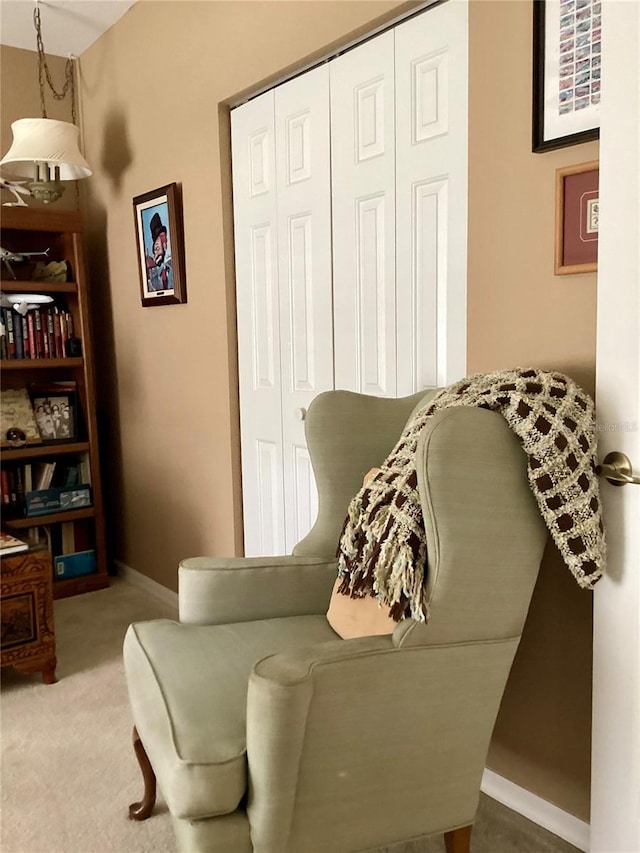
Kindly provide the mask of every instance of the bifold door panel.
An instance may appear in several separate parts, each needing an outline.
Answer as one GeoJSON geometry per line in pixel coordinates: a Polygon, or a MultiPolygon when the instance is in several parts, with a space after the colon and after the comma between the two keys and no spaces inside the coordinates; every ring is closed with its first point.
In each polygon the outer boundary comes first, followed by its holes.
{"type": "Polygon", "coordinates": [[[379,396],[396,397],[395,188],[394,32],[390,31],[330,62],[332,150],[333,274],[336,387],[379,396]]]}
{"type": "Polygon", "coordinates": [[[309,530],[317,511],[317,495],[304,435],[303,413],[315,395],[334,386],[332,316],[328,69],[325,65],[264,94],[233,111],[232,122],[235,228],[245,551],[248,556],[288,553],[309,530]]]}
{"type": "Polygon", "coordinates": [[[248,556],[287,553],[310,530],[318,510],[315,483],[304,436],[304,414],[312,398],[333,387],[393,398],[454,381],[466,373],[468,3],[459,0],[436,6],[232,111],[232,137],[245,550],[248,556]]]}

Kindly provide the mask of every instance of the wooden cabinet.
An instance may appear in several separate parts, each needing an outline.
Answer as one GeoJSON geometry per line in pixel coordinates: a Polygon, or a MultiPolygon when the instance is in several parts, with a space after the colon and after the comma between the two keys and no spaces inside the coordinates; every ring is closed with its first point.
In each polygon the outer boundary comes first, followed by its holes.
{"type": "Polygon", "coordinates": [[[52,567],[51,554],[46,550],[42,549],[38,551],[29,551],[1,558],[1,667],[11,666],[24,673],[42,672],[43,681],[48,684],[55,682],[56,662],[52,586],[52,567]]]}
{"type": "MultiPolygon", "coordinates": [[[[54,597],[59,598],[106,587],[108,583],[105,547],[105,530],[99,459],[90,317],[82,247],[82,218],[76,213],[24,208],[3,208],[0,244],[13,254],[49,251],[45,258],[28,257],[20,262],[10,261],[13,273],[3,264],[1,285],[4,296],[26,292],[49,295],[55,300],[51,304],[68,315],[75,340],[73,346],[50,347],[37,357],[8,357],[1,360],[2,389],[28,389],[32,399],[38,388],[73,388],[75,424],[69,438],[15,448],[2,446],[3,492],[6,474],[19,477],[41,470],[42,462],[55,463],[54,470],[72,471],[74,466],[90,484],[90,505],[75,506],[36,517],[26,517],[23,498],[14,505],[3,506],[3,526],[23,539],[46,533],[59,574],[63,570],[55,558],[61,553],[83,552],[91,556],[92,573],[53,580],[54,597]],[[67,281],[32,281],[36,261],[63,261],[68,263],[67,281]]],[[[10,308],[12,318],[21,322],[20,314],[10,308]]],[[[1,435],[2,443],[6,445],[6,435],[1,435]]]]}

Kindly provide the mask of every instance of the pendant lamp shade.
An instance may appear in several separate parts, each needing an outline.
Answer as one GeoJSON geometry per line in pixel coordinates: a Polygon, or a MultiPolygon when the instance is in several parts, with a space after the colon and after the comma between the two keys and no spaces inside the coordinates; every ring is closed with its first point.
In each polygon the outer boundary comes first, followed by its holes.
{"type": "Polygon", "coordinates": [[[23,118],[12,123],[13,142],[9,150],[0,162],[0,166],[11,167],[10,171],[18,175],[33,179],[38,176],[38,164],[46,164],[52,168],[59,168],[59,180],[66,181],[88,177],[93,173],[79,149],[79,128],[68,122],[42,118],[23,118]]]}

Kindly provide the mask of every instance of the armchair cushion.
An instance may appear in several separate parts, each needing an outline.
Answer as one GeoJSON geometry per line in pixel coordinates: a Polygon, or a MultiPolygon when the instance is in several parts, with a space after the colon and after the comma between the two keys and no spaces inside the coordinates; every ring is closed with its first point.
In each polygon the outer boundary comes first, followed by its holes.
{"type": "Polygon", "coordinates": [[[143,741],[171,813],[176,818],[198,819],[234,812],[246,792],[247,782],[246,757],[246,702],[249,676],[257,661],[278,651],[332,641],[338,639],[324,616],[301,616],[225,625],[186,625],[167,620],[131,624],[125,639],[124,652],[126,674],[135,725],[143,741]]]}

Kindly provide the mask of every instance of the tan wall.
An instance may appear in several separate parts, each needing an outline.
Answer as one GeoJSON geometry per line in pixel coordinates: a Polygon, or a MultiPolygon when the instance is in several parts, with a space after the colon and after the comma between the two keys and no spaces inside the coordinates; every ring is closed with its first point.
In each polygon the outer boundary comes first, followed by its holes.
{"type": "MultiPolygon", "coordinates": [[[[570,375],[593,394],[595,372],[596,274],[554,276],[555,169],[563,166],[598,159],[598,144],[594,142],[542,154],[531,154],[531,3],[476,0],[470,6],[469,268],[468,285],[468,371],[474,373],[518,365],[560,370],[570,375]]],[[[591,692],[592,595],[575,584],[554,547],[550,548],[544,561],[525,630],[496,725],[488,765],[497,772],[587,821],[589,816],[591,692]]]]}
{"type": "MultiPolygon", "coordinates": [[[[89,266],[98,337],[100,401],[104,430],[105,467],[114,554],[123,562],[175,590],[177,560],[192,554],[237,554],[240,544],[239,443],[229,221],[228,129],[217,105],[363,29],[398,6],[391,2],[306,2],[139,3],[82,57],[86,155],[96,174],[84,183],[89,234],[89,266]],[[172,181],[182,182],[186,241],[188,305],[142,309],[140,304],[131,197],[172,181]]],[[[553,276],[554,175],[556,167],[597,157],[596,143],[538,155],[530,154],[531,3],[472,0],[470,23],[470,150],[468,371],[473,372],[525,363],[567,371],[593,391],[595,344],[595,276],[553,276]]],[[[588,818],[591,633],[591,596],[577,587],[552,551],[544,564],[524,636],[506,692],[491,749],[489,765],[498,772],[582,818],[588,818]]]]}
{"type": "MultiPolygon", "coordinates": [[[[1,157],[6,154],[13,141],[11,126],[12,122],[21,118],[41,118],[40,99],[38,81],[38,64],[36,52],[2,45],[0,49],[0,147],[1,157]]],[[[47,88],[45,98],[47,118],[71,122],[71,106],[70,95],[62,101],[55,100],[47,88]]],[[[66,59],[56,56],[46,56],[54,85],[59,92],[63,89],[66,59]]],[[[57,204],[57,209],[77,209],[79,201],[75,183],[69,183],[63,197],[57,204]]],[[[3,176],[10,178],[20,178],[11,174],[9,167],[3,167],[3,176]]],[[[13,200],[12,194],[2,192],[2,203],[13,200]]],[[[32,199],[28,204],[33,207],[43,207],[43,204],[32,199]]]]}
{"type": "Polygon", "coordinates": [[[105,419],[106,490],[116,557],[171,589],[177,589],[176,565],[181,558],[197,554],[233,555],[241,550],[241,518],[235,327],[231,236],[228,119],[219,104],[298,63],[403,4],[390,2],[139,2],[81,57],[86,155],[96,174],[86,185],[92,298],[99,320],[99,382],[105,419]],[[173,181],[182,183],[188,304],[141,308],[131,198],[173,181]]]}

